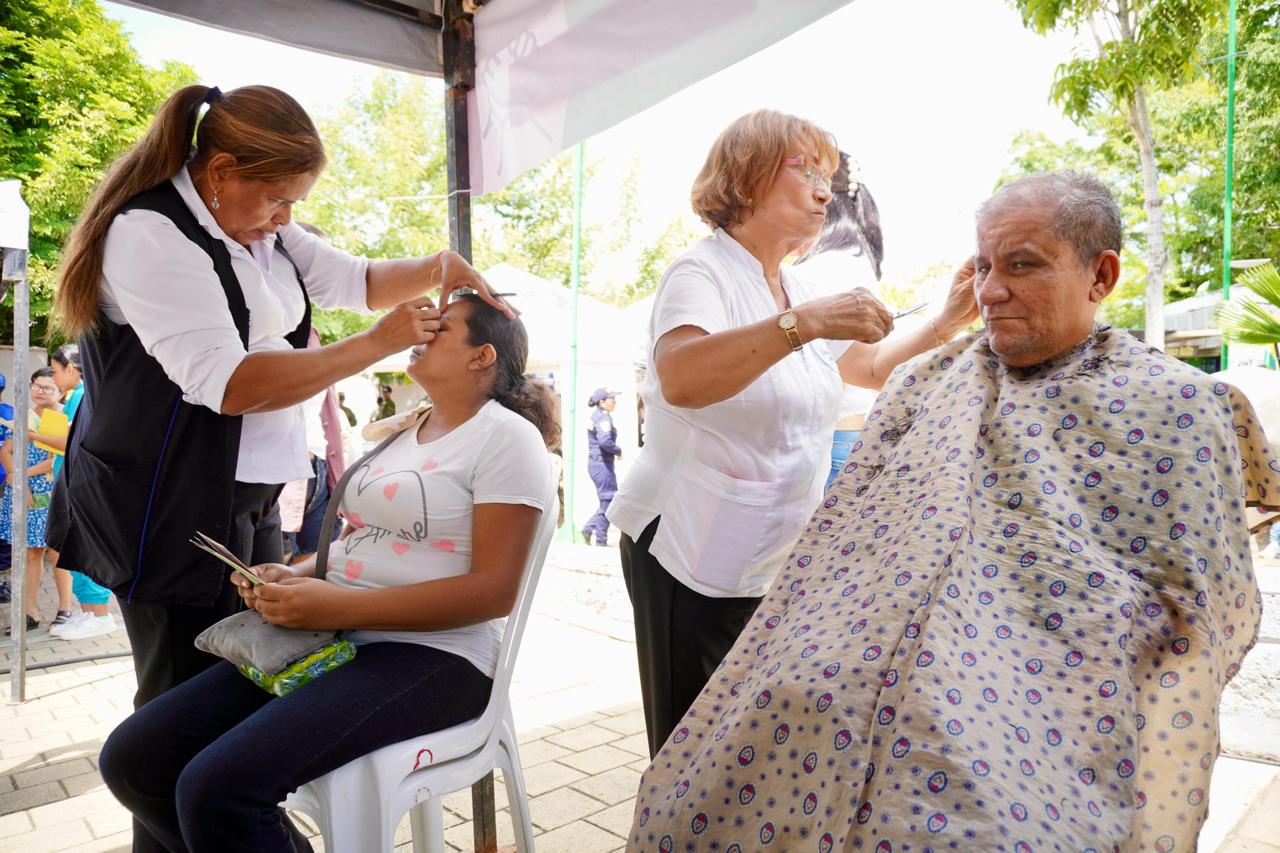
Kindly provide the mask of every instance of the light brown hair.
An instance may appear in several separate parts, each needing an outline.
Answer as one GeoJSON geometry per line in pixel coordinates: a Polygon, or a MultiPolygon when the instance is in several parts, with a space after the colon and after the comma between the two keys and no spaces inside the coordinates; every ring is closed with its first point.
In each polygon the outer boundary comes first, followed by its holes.
{"type": "Polygon", "coordinates": [[[712,228],[727,228],[740,222],[742,211],[751,207],[752,200],[773,185],[784,159],[801,153],[826,176],[834,174],[839,162],[839,153],[833,136],[807,120],[770,110],[759,110],[736,119],[716,139],[693,185],[691,200],[694,212],[712,228]]]}
{"type": "Polygon", "coordinates": [[[137,194],[156,187],[176,173],[190,157],[192,174],[198,174],[213,155],[224,151],[237,159],[232,173],[243,179],[276,182],[304,174],[318,174],[327,162],[319,134],[305,110],[288,94],[268,86],[246,86],[221,94],[199,84],[179,89],[161,106],[145,136],[114,162],[90,197],[68,239],[59,270],[59,282],[54,305],[54,324],[64,334],[72,338],[95,327],[98,321],[98,297],[105,239],[112,221],[124,205],[137,194]],[[211,106],[196,126],[201,107],[208,100],[211,106]]]}

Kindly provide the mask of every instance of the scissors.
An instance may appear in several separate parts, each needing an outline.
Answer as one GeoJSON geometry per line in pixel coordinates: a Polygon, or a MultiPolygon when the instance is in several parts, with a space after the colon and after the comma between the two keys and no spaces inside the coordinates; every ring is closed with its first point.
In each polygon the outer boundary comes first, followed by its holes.
{"type": "Polygon", "coordinates": [[[925,302],[914,307],[900,312],[893,315],[892,319],[896,320],[916,313],[928,307],[929,302],[925,302]]]}

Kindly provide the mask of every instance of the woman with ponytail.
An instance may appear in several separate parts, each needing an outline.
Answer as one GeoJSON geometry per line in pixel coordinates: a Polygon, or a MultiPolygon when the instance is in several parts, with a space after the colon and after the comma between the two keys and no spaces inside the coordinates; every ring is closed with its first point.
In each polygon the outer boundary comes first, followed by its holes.
{"type": "MultiPolygon", "coordinates": [[[[865,416],[892,370],[902,363],[949,340],[978,317],[972,289],[972,269],[955,277],[942,311],[928,322],[908,330],[898,331],[875,343],[852,341],[830,342],[833,355],[841,360],[845,383],[841,398],[839,416],[833,436],[827,487],[835,481],[865,424],[865,416]]],[[[796,275],[819,293],[832,294],[862,288],[877,296],[884,253],[883,238],[877,205],[865,185],[851,176],[849,155],[840,151],[838,169],[833,175],[823,228],[819,236],[796,262],[796,275]]]]}
{"type": "Polygon", "coordinates": [[[63,333],[80,339],[86,394],[74,425],[50,520],[49,541],[67,564],[117,593],[133,650],[140,706],[216,662],[191,645],[199,631],[240,608],[238,596],[219,563],[187,544],[197,529],[223,542],[245,562],[279,561],[282,547],[275,501],[282,484],[309,475],[301,402],[386,356],[434,338],[440,315],[427,293],[440,285],[443,299],[460,286],[471,288],[504,309],[477,273],[459,255],[446,251],[421,259],[368,261],[330,247],[292,222],[293,206],[305,199],[325,164],[325,151],[312,121],[292,97],[274,88],[250,85],[223,94],[216,87],[188,86],[174,93],[160,109],[148,133],[116,162],[93,193],[70,237],[61,264],[54,315],[63,333]],[[390,309],[367,331],[318,349],[307,349],[311,303],[367,311],[390,309]]]}
{"type": "Polygon", "coordinates": [[[357,464],[340,495],[347,528],[330,553],[324,579],[315,578],[315,556],[297,565],[267,564],[253,570],[268,583],[238,587],[246,603],[275,625],[312,630],[340,629],[359,649],[353,660],[277,699],[259,687],[222,661],[137,711],[110,735],[99,761],[105,782],[149,836],[169,850],[309,850],[277,804],[299,786],[378,748],[463,722],[480,714],[487,703],[503,631],[543,518],[555,515],[554,466],[548,451],[560,442],[551,396],[524,378],[528,344],[524,326],[473,295],[448,303],[433,341],[413,348],[408,373],[434,404],[387,424],[389,442],[357,464]]]}

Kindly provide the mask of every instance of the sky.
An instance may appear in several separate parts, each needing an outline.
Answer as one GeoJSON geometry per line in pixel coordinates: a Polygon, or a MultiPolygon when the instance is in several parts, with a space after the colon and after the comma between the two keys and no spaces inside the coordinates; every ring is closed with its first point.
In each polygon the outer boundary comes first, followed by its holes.
{"type": "MultiPolygon", "coordinates": [[[[972,215],[1009,162],[1009,147],[1017,131],[1034,128],[1057,140],[1080,134],[1047,99],[1055,69],[1082,43],[1071,33],[1041,37],[1027,31],[1005,0],[855,0],[842,9],[585,142],[588,158],[598,164],[598,174],[583,205],[586,223],[606,224],[617,215],[617,192],[623,176],[635,165],[640,177],[640,238],[651,239],[676,217],[689,216],[689,188],[718,132],[734,118],[758,108],[772,108],[807,117],[831,132],[860,165],[864,181],[879,205],[885,237],[885,278],[903,277],[947,259],[958,262],[972,252],[972,215]]],[[[143,60],[154,65],[173,58],[193,66],[204,82],[225,90],[249,83],[268,83],[290,92],[315,116],[331,111],[373,78],[373,67],[203,27],[113,3],[104,3],[107,13],[123,22],[143,60]]]]}

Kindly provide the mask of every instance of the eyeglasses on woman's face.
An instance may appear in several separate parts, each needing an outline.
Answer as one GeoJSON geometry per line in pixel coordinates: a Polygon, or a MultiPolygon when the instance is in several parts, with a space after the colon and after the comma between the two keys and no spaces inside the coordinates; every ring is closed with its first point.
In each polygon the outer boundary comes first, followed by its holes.
{"type": "Polygon", "coordinates": [[[57,385],[52,383],[37,382],[31,384],[31,390],[33,394],[55,395],[61,392],[57,385]]]}
{"type": "Polygon", "coordinates": [[[804,179],[814,187],[830,190],[831,184],[831,178],[823,174],[816,165],[809,164],[804,156],[787,158],[783,160],[783,165],[795,168],[804,179]]]}

